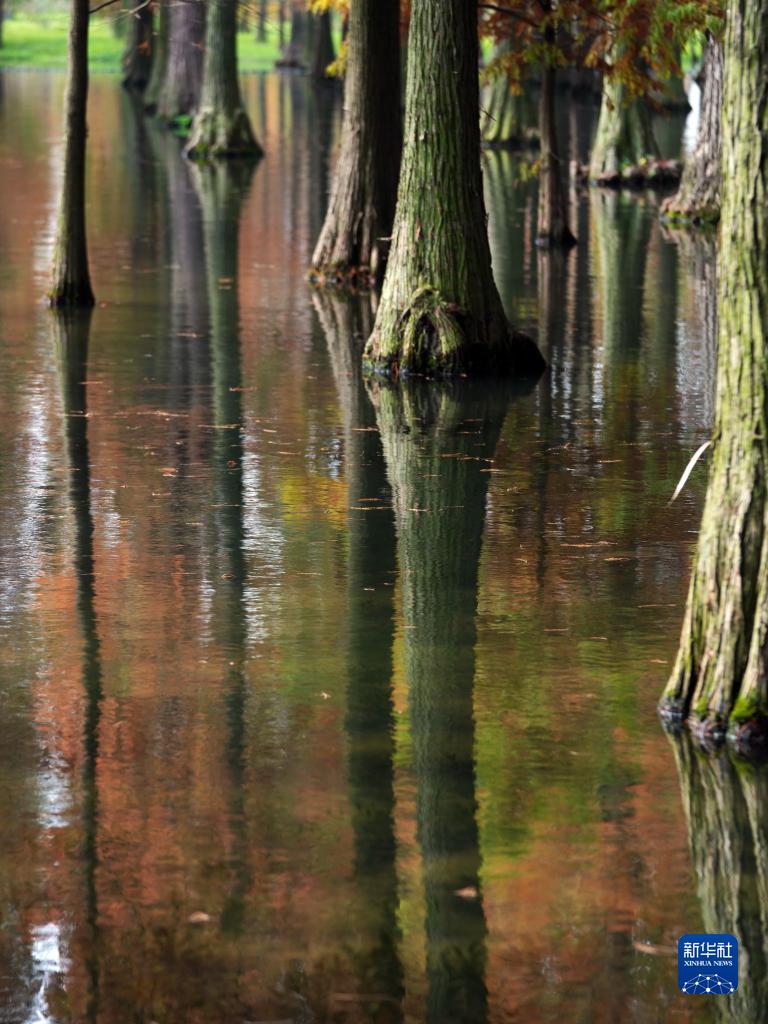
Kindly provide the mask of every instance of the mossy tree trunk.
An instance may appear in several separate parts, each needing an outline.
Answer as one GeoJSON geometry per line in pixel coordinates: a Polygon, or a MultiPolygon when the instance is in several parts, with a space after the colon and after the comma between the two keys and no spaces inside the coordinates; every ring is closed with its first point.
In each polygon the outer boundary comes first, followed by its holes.
{"type": "MultiPolygon", "coordinates": [[[[563,162],[560,156],[555,113],[556,81],[556,68],[548,64],[542,68],[539,121],[541,145],[537,234],[537,244],[544,246],[572,246],[576,240],[569,226],[568,211],[568,199],[563,170],[563,162]]],[[[546,30],[546,41],[551,48],[556,46],[555,30],[550,26],[546,30]]]]}
{"type": "Polygon", "coordinates": [[[663,714],[674,721],[687,718],[693,730],[707,740],[718,741],[727,730],[737,747],[747,752],[765,741],[768,716],[768,547],[766,476],[768,453],[768,371],[766,367],[768,331],[768,238],[763,211],[768,200],[768,78],[764,72],[768,59],[768,10],[762,0],[731,0],[726,34],[723,109],[723,201],[719,281],[719,344],[716,410],[711,469],[677,660],[660,705],[663,714]]]}
{"type": "Polygon", "coordinates": [[[94,304],[88,262],[86,228],[86,196],[85,167],[87,124],[89,6],[87,0],[71,0],[71,17],[69,34],[68,71],[65,104],[65,124],[64,163],[60,203],[54,248],[53,280],[49,295],[50,305],[57,307],[88,307],[94,304]]]}
{"type": "Polygon", "coordinates": [[[602,103],[590,163],[590,179],[599,184],[613,184],[618,182],[624,167],[636,165],[646,159],[658,159],[659,151],[653,133],[648,105],[642,98],[629,100],[625,86],[620,82],[607,76],[603,83],[602,103]]]}
{"type": "Polygon", "coordinates": [[[422,855],[425,893],[428,992],[427,1019],[433,1022],[482,1022],[486,1017],[485,956],[486,923],[483,909],[475,776],[474,684],[478,577],[489,479],[488,460],[493,458],[510,397],[508,389],[487,382],[455,385],[407,381],[396,386],[371,384],[394,501],[404,624],[405,663],[416,788],[417,833],[422,855]]]}
{"type": "Polygon", "coordinates": [[[399,0],[351,0],[349,15],[348,48],[341,147],[326,217],[312,257],[313,275],[318,282],[366,284],[380,279],[383,273],[394,213],[402,140],[400,109],[399,44],[399,0]]]}
{"type": "Polygon", "coordinates": [[[123,57],[123,86],[133,92],[142,93],[148,85],[151,74],[153,50],[152,40],[154,19],[152,5],[141,6],[130,18],[125,51],[123,57]]]}
{"type": "Polygon", "coordinates": [[[189,158],[199,160],[224,159],[258,159],[264,154],[255,137],[247,114],[242,104],[237,67],[237,0],[208,0],[207,9],[203,82],[199,108],[196,114],[186,152],[189,158]]]}
{"type": "Polygon", "coordinates": [[[153,37],[152,52],[152,60],[150,77],[143,94],[143,100],[144,106],[148,113],[155,113],[162,85],[164,80],[169,48],[170,0],[154,0],[153,9],[158,17],[154,18],[156,29],[153,37]]]}
{"type": "Polygon", "coordinates": [[[335,59],[335,54],[331,31],[331,18],[330,11],[324,11],[314,19],[314,27],[313,50],[311,68],[311,74],[315,79],[328,79],[327,68],[335,59]]]}
{"type": "Polygon", "coordinates": [[[360,993],[376,993],[382,1010],[370,1019],[393,1023],[402,1019],[403,971],[399,956],[397,849],[395,834],[395,714],[392,691],[395,621],[396,539],[392,498],[374,408],[365,391],[361,371],[362,347],[372,324],[370,297],[347,298],[338,294],[317,293],[312,297],[326,337],[343,422],[345,475],[348,500],[348,557],[347,678],[345,731],[347,739],[347,771],[354,842],[354,877],[361,908],[350,948],[360,993]]]}
{"type": "Polygon", "coordinates": [[[705,45],[700,83],[701,94],[698,133],[696,146],[685,163],[678,193],[664,204],[664,216],[669,219],[697,224],[710,224],[718,221],[720,210],[722,141],[721,128],[723,82],[723,47],[720,41],[710,37],[705,45]]]}
{"type": "Polygon", "coordinates": [[[544,361],[531,341],[510,330],[492,274],[480,166],[477,0],[414,0],[410,27],[406,106],[405,139],[392,244],[374,330],[366,349],[366,364],[375,370],[393,373],[426,372],[436,374],[492,372],[541,373],[544,361]]]}
{"type": "Polygon", "coordinates": [[[197,108],[201,97],[205,35],[205,5],[202,0],[182,0],[170,6],[168,52],[165,71],[157,102],[157,114],[163,120],[170,123],[181,117],[193,114],[197,108]]]}

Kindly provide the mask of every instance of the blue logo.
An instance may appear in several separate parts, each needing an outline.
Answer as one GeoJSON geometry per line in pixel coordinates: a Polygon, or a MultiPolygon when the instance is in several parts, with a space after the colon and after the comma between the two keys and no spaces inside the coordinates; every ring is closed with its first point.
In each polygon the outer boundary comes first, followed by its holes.
{"type": "Polygon", "coordinates": [[[732,934],[687,934],[680,937],[678,944],[678,986],[683,993],[694,995],[702,994],[727,995],[735,992],[738,986],[738,940],[732,934]]]}

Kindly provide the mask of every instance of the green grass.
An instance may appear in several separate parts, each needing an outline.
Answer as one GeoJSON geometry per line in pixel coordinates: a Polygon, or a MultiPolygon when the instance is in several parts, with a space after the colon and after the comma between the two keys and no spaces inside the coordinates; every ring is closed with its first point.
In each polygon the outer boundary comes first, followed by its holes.
{"type": "MultiPolygon", "coordinates": [[[[35,19],[20,15],[10,18],[4,22],[4,44],[0,52],[0,67],[24,67],[44,69],[59,69],[67,67],[67,37],[68,19],[64,13],[54,13],[47,17],[35,19]]],[[[89,63],[92,70],[114,72],[120,71],[124,40],[115,34],[115,15],[106,11],[93,17],[90,32],[89,63]]],[[[238,39],[239,64],[242,71],[264,71],[272,68],[279,53],[277,26],[268,26],[268,41],[261,43],[256,41],[254,32],[240,33],[238,39]]]]}

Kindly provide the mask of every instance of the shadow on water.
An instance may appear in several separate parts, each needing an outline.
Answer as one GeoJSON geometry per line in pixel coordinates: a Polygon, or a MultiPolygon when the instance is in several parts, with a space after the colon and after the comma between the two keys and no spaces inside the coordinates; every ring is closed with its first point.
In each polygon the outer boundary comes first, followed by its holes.
{"type": "Polygon", "coordinates": [[[70,481],[69,497],[74,526],[74,564],[77,587],[77,607],[83,642],[83,669],[82,676],[84,696],[82,800],[83,830],[82,853],[85,894],[85,963],[88,980],[86,1020],[96,1021],[99,1011],[100,971],[98,949],[99,936],[97,883],[99,798],[98,786],[99,730],[103,694],[101,646],[96,608],[94,541],[94,527],[91,503],[91,468],[89,451],[87,393],[86,385],[91,315],[89,312],[51,314],[59,371],[70,481]]]}
{"type": "Polygon", "coordinates": [[[711,1000],[716,1019],[745,1024],[768,1020],[768,826],[764,811],[768,801],[768,765],[753,766],[734,762],[727,752],[712,754],[698,750],[687,735],[670,738],[676,760],[694,870],[705,933],[732,933],[739,941],[739,986],[735,994],[711,1000]]]}

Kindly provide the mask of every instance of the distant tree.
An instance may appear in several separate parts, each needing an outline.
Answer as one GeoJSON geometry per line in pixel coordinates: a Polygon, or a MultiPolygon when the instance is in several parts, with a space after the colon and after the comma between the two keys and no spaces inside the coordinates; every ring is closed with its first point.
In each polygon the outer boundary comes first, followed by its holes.
{"type": "Polygon", "coordinates": [[[208,0],[202,92],[199,108],[196,114],[186,152],[190,158],[199,160],[218,159],[257,159],[264,154],[255,137],[247,114],[242,103],[238,78],[236,40],[237,32],[237,0],[208,0]]]}
{"type": "Polygon", "coordinates": [[[335,59],[335,55],[331,27],[331,14],[329,9],[325,9],[317,14],[314,20],[313,42],[311,60],[309,64],[312,76],[317,79],[325,79],[329,77],[328,69],[335,59]]]}
{"type": "Polygon", "coordinates": [[[202,86],[206,12],[204,0],[177,0],[171,5],[168,30],[168,51],[164,74],[157,101],[157,115],[168,123],[194,113],[199,105],[202,86]]]}
{"type": "Polygon", "coordinates": [[[258,42],[266,42],[267,36],[267,30],[266,32],[268,7],[267,0],[259,0],[257,16],[256,38],[258,42]]]}
{"type": "Polygon", "coordinates": [[[88,263],[86,227],[85,168],[87,126],[89,5],[88,0],[71,0],[68,52],[68,74],[65,104],[65,127],[64,160],[57,227],[54,248],[53,279],[49,295],[50,305],[56,307],[88,307],[94,304],[88,263]]]}
{"type": "Polygon", "coordinates": [[[170,6],[171,0],[153,0],[153,8],[156,14],[155,21],[156,25],[153,40],[152,60],[150,77],[143,94],[143,100],[144,106],[148,113],[155,113],[161,89],[164,81],[169,47],[170,15],[170,6]]]}
{"type": "Polygon", "coordinates": [[[291,7],[291,29],[290,38],[287,45],[283,47],[280,58],[276,63],[278,67],[291,68],[304,68],[307,33],[308,12],[305,0],[292,0],[291,7]]]}
{"type": "Polygon", "coordinates": [[[694,150],[686,161],[678,192],[664,204],[664,216],[668,219],[693,223],[713,223],[719,218],[721,195],[721,152],[722,148],[721,127],[723,80],[723,53],[722,42],[711,34],[704,45],[702,66],[699,78],[701,94],[697,142],[694,150]]]}
{"type": "Polygon", "coordinates": [[[383,274],[394,212],[401,150],[399,0],[350,0],[342,141],[326,218],[312,258],[314,278],[319,282],[367,284],[369,279],[380,280],[383,274]]]}
{"type": "Polygon", "coordinates": [[[130,16],[125,49],[123,57],[123,84],[125,88],[138,93],[143,92],[147,87],[151,74],[153,51],[153,26],[154,21],[152,5],[148,3],[143,3],[130,16]]]}

